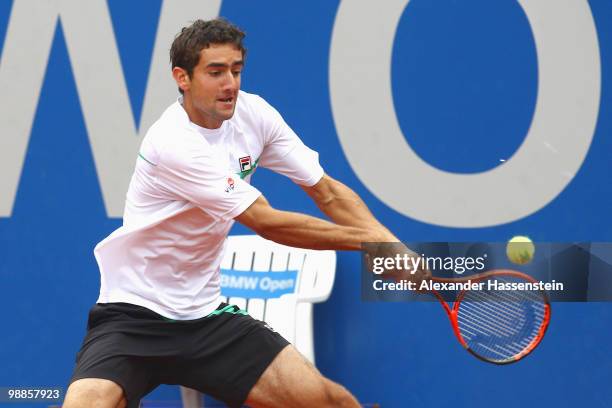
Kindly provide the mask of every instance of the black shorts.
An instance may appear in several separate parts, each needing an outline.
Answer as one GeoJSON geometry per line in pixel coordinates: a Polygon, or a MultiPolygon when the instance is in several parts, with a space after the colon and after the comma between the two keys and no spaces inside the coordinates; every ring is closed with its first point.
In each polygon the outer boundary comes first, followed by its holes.
{"type": "Polygon", "coordinates": [[[183,321],[169,320],[146,308],[126,303],[95,304],[89,314],[87,333],[76,359],[76,366],[70,383],[83,378],[99,378],[111,380],[122,387],[130,408],[138,406],[140,399],[161,384],[177,384],[190,387],[224,402],[231,407],[238,407],[243,404],[252,388],[265,370],[280,351],[289,344],[282,336],[272,330],[263,322],[254,319],[236,306],[221,304],[217,310],[208,316],[199,319],[183,321]]]}

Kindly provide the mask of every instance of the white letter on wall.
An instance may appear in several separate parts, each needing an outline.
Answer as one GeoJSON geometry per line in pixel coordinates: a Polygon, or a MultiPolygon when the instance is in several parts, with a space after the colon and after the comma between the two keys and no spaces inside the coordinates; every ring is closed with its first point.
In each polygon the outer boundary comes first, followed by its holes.
{"type": "Polygon", "coordinates": [[[134,121],[106,0],[47,0],[14,0],[0,65],[0,195],[0,218],[11,215],[34,116],[46,69],[52,40],[58,16],[60,16],[99,179],[107,212],[110,217],[121,217],[126,193],[142,137],[154,120],[177,97],[177,89],[171,76],[168,53],[172,40],[181,27],[198,18],[210,19],[217,16],[221,5],[221,0],[206,1],[194,0],[165,0],[162,6],[143,106],[141,123],[138,131],[134,121]]]}
{"type": "Polygon", "coordinates": [[[330,92],[336,129],[343,149],[353,170],[364,184],[382,201],[402,214],[427,223],[453,227],[483,227],[507,223],[529,215],[542,208],[563,191],[582,165],[592,140],[599,108],[600,92],[600,59],[597,34],[587,0],[519,0],[528,18],[535,41],[538,63],[538,93],[533,119],[525,140],[512,157],[502,165],[488,171],[472,174],[458,174],[437,169],[422,160],[406,142],[395,115],[391,85],[391,62],[395,31],[408,0],[387,0],[379,2],[345,0],[340,3],[334,26],[330,55],[330,92]]]}

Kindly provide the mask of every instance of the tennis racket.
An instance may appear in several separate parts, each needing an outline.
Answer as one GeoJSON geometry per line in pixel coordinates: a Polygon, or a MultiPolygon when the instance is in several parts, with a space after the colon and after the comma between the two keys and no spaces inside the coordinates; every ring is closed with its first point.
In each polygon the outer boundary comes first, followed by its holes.
{"type": "Polygon", "coordinates": [[[454,301],[451,306],[439,291],[433,288],[429,291],[440,301],[450,320],[454,332],[461,345],[474,356],[483,361],[499,365],[514,363],[529,355],[541,342],[548,327],[551,315],[551,306],[546,292],[538,289],[522,289],[520,284],[537,283],[535,279],[523,273],[510,270],[496,270],[475,275],[458,278],[431,278],[430,284],[438,283],[438,287],[453,283],[465,283],[471,281],[472,288],[458,290],[454,301]],[[515,289],[508,290],[511,286],[515,289]]]}

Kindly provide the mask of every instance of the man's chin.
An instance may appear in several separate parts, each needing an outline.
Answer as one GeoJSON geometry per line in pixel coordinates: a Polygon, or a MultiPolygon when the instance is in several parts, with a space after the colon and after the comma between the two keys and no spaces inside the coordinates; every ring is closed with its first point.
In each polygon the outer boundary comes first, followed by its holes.
{"type": "Polygon", "coordinates": [[[222,120],[228,120],[232,118],[234,114],[235,110],[235,106],[230,110],[228,110],[218,111],[218,117],[222,120]]]}

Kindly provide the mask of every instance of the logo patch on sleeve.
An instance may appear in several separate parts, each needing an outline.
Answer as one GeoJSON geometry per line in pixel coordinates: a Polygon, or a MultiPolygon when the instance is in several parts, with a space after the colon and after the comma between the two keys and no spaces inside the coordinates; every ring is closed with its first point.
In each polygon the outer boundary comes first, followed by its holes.
{"type": "Polygon", "coordinates": [[[252,169],[252,166],[251,155],[239,158],[239,163],[241,172],[243,172],[248,171],[252,169]]]}
{"type": "Polygon", "coordinates": [[[240,172],[236,173],[242,179],[243,179],[253,173],[258,166],[259,158],[253,162],[250,155],[238,158],[239,164],[240,172]]]}

